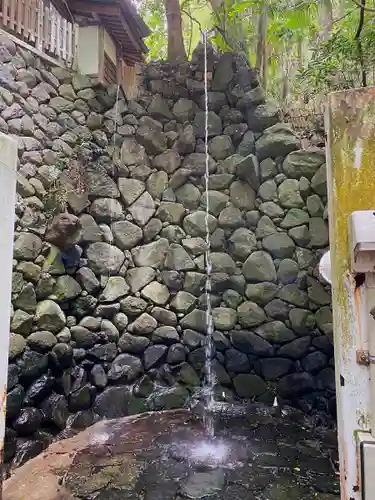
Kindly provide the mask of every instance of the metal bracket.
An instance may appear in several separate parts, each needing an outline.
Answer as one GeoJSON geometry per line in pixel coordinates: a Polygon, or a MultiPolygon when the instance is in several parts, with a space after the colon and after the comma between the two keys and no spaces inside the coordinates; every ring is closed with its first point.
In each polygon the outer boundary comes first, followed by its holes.
{"type": "Polygon", "coordinates": [[[371,364],[375,364],[375,356],[370,355],[369,351],[365,350],[359,350],[357,351],[356,352],[356,360],[359,365],[369,366],[371,364]]]}

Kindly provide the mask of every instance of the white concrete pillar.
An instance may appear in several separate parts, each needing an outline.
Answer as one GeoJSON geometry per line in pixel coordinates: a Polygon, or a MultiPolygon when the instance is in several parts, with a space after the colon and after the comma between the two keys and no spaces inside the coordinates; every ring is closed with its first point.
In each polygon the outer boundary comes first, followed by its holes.
{"type": "Polygon", "coordinates": [[[371,337],[375,335],[374,321],[369,312],[374,304],[374,272],[356,273],[352,261],[352,238],[350,227],[353,212],[370,210],[375,214],[375,87],[334,92],[328,96],[328,104],[326,126],[328,138],[327,165],[332,293],[338,431],[340,471],[341,500],[371,500],[375,498],[370,491],[375,491],[375,475],[373,470],[369,475],[362,467],[365,461],[368,465],[373,458],[368,454],[364,462],[360,457],[361,436],[364,432],[367,440],[372,440],[371,432],[374,419],[374,395],[375,381],[370,378],[370,362],[364,364],[363,359],[368,355],[375,355],[371,351],[371,337]]]}
{"type": "Polygon", "coordinates": [[[12,271],[13,249],[16,192],[17,148],[17,141],[0,132],[0,271],[0,387],[0,396],[1,400],[0,417],[0,436],[1,454],[3,454],[5,427],[8,362],[9,340],[9,330],[11,303],[12,271]]]}

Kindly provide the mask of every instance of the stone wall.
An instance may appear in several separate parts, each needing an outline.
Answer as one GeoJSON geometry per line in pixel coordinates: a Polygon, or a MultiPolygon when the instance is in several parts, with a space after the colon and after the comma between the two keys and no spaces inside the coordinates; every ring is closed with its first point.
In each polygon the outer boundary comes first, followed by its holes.
{"type": "MultiPolygon", "coordinates": [[[[199,47],[191,64],[174,68],[164,64],[150,64],[144,71],[144,94],[136,101],[116,100],[116,89],[95,87],[85,78],[56,67],[51,69],[31,54],[2,39],[0,50],[0,129],[18,137],[19,152],[9,374],[8,385],[6,458],[16,465],[35,454],[68,425],[81,429],[99,418],[109,418],[147,410],[184,406],[204,376],[205,308],[205,276],[204,110],[203,58],[199,47]],[[70,214],[52,218],[65,204],[70,214]]],[[[219,58],[209,52],[209,199],[212,254],[212,297],[216,352],[214,363],[218,398],[248,398],[272,403],[275,394],[308,411],[317,409],[328,414],[334,409],[334,380],[331,335],[330,291],[318,278],[315,266],[328,243],[324,154],[323,150],[299,150],[299,140],[287,124],[279,123],[279,112],[273,104],[266,104],[254,72],[228,53],[219,58]]]]}

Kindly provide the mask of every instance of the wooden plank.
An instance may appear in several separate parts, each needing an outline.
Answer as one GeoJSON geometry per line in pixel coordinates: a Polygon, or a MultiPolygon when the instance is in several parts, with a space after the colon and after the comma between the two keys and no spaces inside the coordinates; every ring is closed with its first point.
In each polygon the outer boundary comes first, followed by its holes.
{"type": "Polygon", "coordinates": [[[141,54],[132,53],[127,51],[125,51],[122,53],[122,57],[127,64],[129,61],[129,65],[133,65],[136,63],[143,62],[143,59],[141,54]]]}
{"type": "Polygon", "coordinates": [[[73,55],[73,28],[72,23],[69,22],[68,24],[67,43],[67,60],[69,63],[72,59],[73,55]]]}
{"type": "Polygon", "coordinates": [[[132,32],[129,25],[126,20],[122,13],[121,12],[120,17],[121,21],[124,27],[124,30],[131,42],[133,43],[134,47],[140,49],[141,47],[142,40],[141,39],[137,39],[132,32]]]}
{"type": "Polygon", "coordinates": [[[9,22],[9,26],[11,30],[13,30],[15,29],[15,25],[16,7],[16,1],[18,0],[10,0],[10,11],[9,18],[10,16],[9,22]]]}
{"type": "Polygon", "coordinates": [[[37,0],[31,0],[30,13],[29,11],[30,19],[30,40],[34,42],[35,42],[36,36],[38,32],[38,20],[37,16],[38,12],[38,4],[37,0]]]}
{"type": "Polygon", "coordinates": [[[36,48],[41,51],[42,51],[43,45],[43,27],[44,9],[44,5],[42,0],[38,0],[38,6],[36,16],[36,48]]]}
{"type": "Polygon", "coordinates": [[[357,285],[351,267],[351,250],[349,244],[349,218],[354,210],[374,210],[374,179],[373,158],[375,150],[375,87],[369,87],[332,93],[328,97],[328,106],[326,120],[326,127],[328,138],[327,163],[332,289],[332,297],[336,384],[337,413],[341,492],[341,500],[362,500],[362,496],[356,452],[357,448],[356,437],[359,431],[370,431],[371,424],[371,387],[368,367],[359,365],[356,360],[356,351],[369,349],[369,329],[371,317],[368,311],[368,285],[366,276],[366,285],[357,285]]]}
{"type": "Polygon", "coordinates": [[[103,26],[99,26],[99,66],[98,77],[99,81],[103,83],[104,79],[104,68],[105,64],[104,59],[105,59],[104,44],[104,30],[103,26]]]}
{"type": "Polygon", "coordinates": [[[66,68],[66,64],[56,58],[49,55],[44,51],[40,51],[31,45],[20,38],[0,28],[0,35],[6,37],[10,40],[14,42],[16,46],[19,46],[30,52],[34,54],[38,57],[47,62],[49,66],[57,66],[62,68],[66,68]]]}
{"type": "Polygon", "coordinates": [[[111,16],[119,17],[121,13],[119,7],[106,4],[95,3],[95,5],[89,2],[85,2],[81,0],[82,1],[74,1],[74,8],[75,12],[86,14],[91,14],[94,12],[98,14],[113,15],[111,16]]]}
{"type": "Polygon", "coordinates": [[[21,34],[23,26],[23,0],[17,0],[17,18],[16,22],[17,32],[19,34],[21,34]]]}
{"type": "Polygon", "coordinates": [[[8,14],[9,4],[9,0],[3,0],[2,5],[2,23],[4,27],[6,27],[8,23],[8,14]]]}
{"type": "Polygon", "coordinates": [[[78,44],[79,28],[77,24],[74,24],[73,27],[73,33],[72,58],[70,66],[74,68],[77,56],[78,44]]]}
{"type": "Polygon", "coordinates": [[[31,31],[33,31],[33,29],[30,25],[30,9],[35,9],[34,5],[33,4],[34,0],[23,0],[25,1],[24,5],[23,26],[23,31],[25,40],[31,40],[31,31]]]}
{"type": "Polygon", "coordinates": [[[122,77],[122,62],[119,49],[118,44],[116,44],[116,83],[119,85],[121,85],[122,77]]]}
{"type": "Polygon", "coordinates": [[[67,59],[67,38],[68,34],[67,27],[68,23],[66,19],[63,19],[62,28],[62,51],[61,56],[64,61],[67,59]]]}
{"type": "Polygon", "coordinates": [[[55,10],[56,26],[56,47],[55,51],[56,55],[60,58],[61,56],[61,44],[62,38],[61,27],[61,23],[62,19],[60,14],[54,9],[55,10]]]}
{"type": "Polygon", "coordinates": [[[45,6],[44,9],[43,29],[42,50],[42,51],[47,50],[49,50],[50,40],[50,34],[49,36],[50,30],[50,13],[49,8],[45,6]]]}
{"type": "Polygon", "coordinates": [[[108,56],[106,52],[104,52],[104,81],[107,83],[112,84],[116,84],[117,82],[117,77],[116,66],[111,60],[108,56]]]}
{"type": "Polygon", "coordinates": [[[50,49],[51,53],[55,54],[56,46],[56,19],[55,12],[51,3],[50,10],[50,49]]]}
{"type": "Polygon", "coordinates": [[[137,71],[135,66],[130,66],[126,64],[124,60],[121,60],[121,69],[122,71],[121,86],[125,94],[128,99],[132,99],[136,98],[138,92],[137,79],[137,71]]]}

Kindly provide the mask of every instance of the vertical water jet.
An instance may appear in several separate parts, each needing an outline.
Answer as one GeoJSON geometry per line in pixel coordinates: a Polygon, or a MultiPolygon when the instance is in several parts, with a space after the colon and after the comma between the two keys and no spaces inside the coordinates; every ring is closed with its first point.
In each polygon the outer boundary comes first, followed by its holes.
{"type": "Polygon", "coordinates": [[[205,106],[205,185],[206,207],[205,225],[206,233],[206,248],[205,252],[206,274],[205,290],[206,308],[206,333],[205,356],[205,378],[203,391],[205,408],[204,417],[204,425],[206,433],[210,437],[214,437],[215,432],[213,412],[215,377],[213,370],[213,361],[215,349],[213,338],[213,322],[211,302],[211,277],[212,267],[210,247],[211,245],[209,223],[210,210],[209,201],[209,162],[208,139],[208,76],[207,53],[207,32],[203,31],[204,58],[204,84],[205,106]]]}

